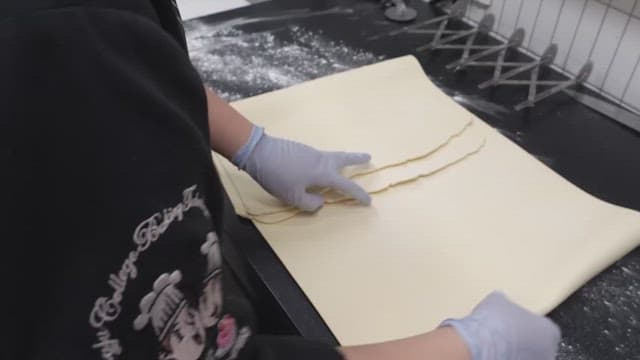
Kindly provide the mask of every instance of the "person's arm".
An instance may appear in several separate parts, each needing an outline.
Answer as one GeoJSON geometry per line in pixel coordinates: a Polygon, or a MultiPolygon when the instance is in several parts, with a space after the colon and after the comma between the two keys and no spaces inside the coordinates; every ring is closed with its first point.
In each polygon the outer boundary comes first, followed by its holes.
{"type": "Polygon", "coordinates": [[[249,138],[253,128],[253,124],[222,99],[210,89],[205,86],[207,97],[210,143],[213,150],[227,158],[231,159],[246,142],[249,138]]]}
{"type": "Polygon", "coordinates": [[[324,198],[320,195],[307,192],[307,189],[315,187],[336,189],[366,205],[372,202],[369,194],[354,182],[342,176],[340,172],[344,167],[368,162],[370,158],[369,154],[320,151],[312,147],[292,141],[267,135],[262,128],[256,126],[230,106],[210,89],[206,89],[208,107],[210,142],[213,150],[224,156],[250,175],[266,190],[286,203],[307,211],[315,211],[324,204],[324,198]]]}
{"type": "Polygon", "coordinates": [[[462,339],[452,327],[442,327],[431,332],[404,339],[381,343],[368,345],[354,346],[341,348],[340,350],[346,360],[390,360],[394,359],[411,360],[471,360],[471,354],[462,339]]]}
{"type": "Polygon", "coordinates": [[[469,315],[461,319],[450,319],[443,322],[438,329],[428,333],[400,340],[383,343],[359,346],[340,348],[345,360],[390,360],[394,359],[415,360],[555,360],[561,335],[559,327],[549,319],[532,313],[510,301],[502,293],[494,292],[481,301],[469,315]]]}

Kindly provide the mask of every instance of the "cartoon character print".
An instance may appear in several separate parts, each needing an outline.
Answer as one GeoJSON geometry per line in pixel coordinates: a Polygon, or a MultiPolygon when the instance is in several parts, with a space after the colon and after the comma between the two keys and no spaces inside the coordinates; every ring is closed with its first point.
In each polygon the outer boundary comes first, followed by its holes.
{"type": "Polygon", "coordinates": [[[202,321],[207,328],[214,326],[220,319],[220,313],[222,309],[223,302],[222,281],[222,273],[221,269],[222,263],[222,258],[218,238],[214,232],[207,234],[207,239],[200,249],[201,253],[207,257],[207,275],[203,282],[203,292],[199,300],[199,309],[202,316],[202,321]]]}
{"type": "Polygon", "coordinates": [[[205,348],[205,328],[199,318],[199,314],[193,309],[185,306],[179,314],[167,337],[162,345],[163,349],[169,354],[171,359],[182,360],[196,360],[205,348]]]}
{"type": "Polygon", "coordinates": [[[153,290],[140,300],[140,314],[134,321],[134,328],[140,331],[150,323],[161,347],[159,356],[160,360],[196,360],[205,357],[209,359],[222,359],[227,355],[229,360],[235,358],[250,335],[249,328],[243,328],[238,331],[235,319],[229,315],[222,316],[223,299],[222,284],[222,259],[218,237],[212,232],[207,235],[207,239],[200,250],[207,260],[206,275],[202,283],[201,293],[196,306],[192,306],[185,298],[184,294],[179,290],[179,284],[182,279],[182,273],[178,270],[168,274],[163,274],[153,283],[153,290]],[[204,355],[207,344],[207,329],[217,329],[215,349],[211,349],[204,355]]]}
{"type": "Polygon", "coordinates": [[[162,348],[161,359],[196,360],[203,351],[205,346],[205,328],[198,313],[188,305],[182,292],[176,287],[182,279],[181,271],[175,271],[170,274],[163,274],[154,282],[153,291],[148,294],[141,300],[140,305],[141,314],[134,320],[134,329],[141,330],[150,322],[162,348]]]}
{"type": "Polygon", "coordinates": [[[221,359],[228,355],[228,359],[235,359],[248,340],[251,334],[249,328],[245,327],[238,329],[235,319],[229,315],[225,315],[218,323],[218,334],[216,339],[217,349],[212,359],[221,359]]]}

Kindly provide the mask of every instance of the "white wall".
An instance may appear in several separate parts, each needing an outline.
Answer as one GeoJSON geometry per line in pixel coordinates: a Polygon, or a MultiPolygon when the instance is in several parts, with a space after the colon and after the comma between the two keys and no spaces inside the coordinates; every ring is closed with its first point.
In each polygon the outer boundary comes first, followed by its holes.
{"type": "Polygon", "coordinates": [[[487,10],[496,16],[494,31],[507,38],[518,27],[525,28],[526,36],[523,46],[536,54],[541,54],[550,43],[557,43],[559,49],[555,64],[571,73],[575,74],[588,59],[594,61],[594,69],[588,81],[594,88],[601,89],[616,99],[620,99],[637,110],[640,110],[640,68],[637,64],[640,59],[640,0],[484,0],[480,1],[489,5],[488,10],[472,4],[467,13],[467,18],[477,22],[487,10]]]}
{"type": "Polygon", "coordinates": [[[187,20],[233,9],[249,5],[250,3],[244,0],[177,0],[177,1],[183,20],[187,20]]]}

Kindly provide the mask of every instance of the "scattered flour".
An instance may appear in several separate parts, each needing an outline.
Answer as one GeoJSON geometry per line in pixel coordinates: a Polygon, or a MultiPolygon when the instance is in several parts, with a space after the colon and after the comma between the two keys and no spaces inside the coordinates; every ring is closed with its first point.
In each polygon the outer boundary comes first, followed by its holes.
{"type": "Polygon", "coordinates": [[[552,314],[552,318],[556,320],[567,335],[561,344],[558,359],[565,360],[625,360],[640,359],[640,335],[640,249],[634,251],[595,278],[579,290],[561,307],[552,314]]]}
{"type": "Polygon", "coordinates": [[[320,33],[310,31],[298,26],[287,26],[274,30],[248,33],[233,27],[221,27],[215,24],[210,25],[201,21],[192,21],[185,24],[187,39],[192,62],[200,72],[205,82],[219,93],[227,102],[286,87],[319,77],[377,62],[382,58],[368,52],[356,49],[342,43],[327,38],[320,33]]]}

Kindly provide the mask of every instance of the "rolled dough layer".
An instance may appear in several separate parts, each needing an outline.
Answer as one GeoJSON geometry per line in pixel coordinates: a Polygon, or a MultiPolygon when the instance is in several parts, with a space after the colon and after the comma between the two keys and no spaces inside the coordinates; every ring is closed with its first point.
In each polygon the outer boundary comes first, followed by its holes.
{"type": "MultiPolygon", "coordinates": [[[[409,161],[405,164],[352,176],[353,180],[371,194],[376,194],[424,178],[455,164],[480,151],[485,142],[485,138],[483,133],[474,121],[465,127],[464,131],[454,137],[440,149],[419,160],[409,161]]],[[[252,179],[245,173],[239,170],[227,160],[218,155],[214,154],[214,160],[219,172],[223,173],[222,180],[225,187],[235,189],[230,195],[237,214],[264,223],[275,223],[288,220],[302,211],[286,206],[265,191],[252,179]],[[255,207],[248,209],[248,203],[255,207]]],[[[341,204],[349,200],[344,194],[331,191],[324,194],[327,206],[341,204]]]]}
{"type": "MultiPolygon", "coordinates": [[[[470,123],[468,127],[461,133],[435,152],[422,159],[408,162],[401,166],[396,166],[366,174],[353,176],[352,179],[369,193],[376,194],[386,190],[390,187],[399,186],[431,175],[438,171],[458,162],[458,160],[464,159],[468,156],[480,151],[485,141],[485,137],[479,126],[475,124],[477,120],[470,123]]],[[[334,192],[330,192],[327,196],[329,204],[344,198],[344,195],[334,192]]]]}

